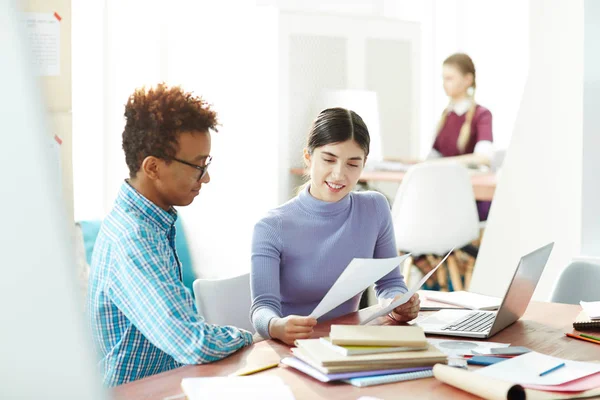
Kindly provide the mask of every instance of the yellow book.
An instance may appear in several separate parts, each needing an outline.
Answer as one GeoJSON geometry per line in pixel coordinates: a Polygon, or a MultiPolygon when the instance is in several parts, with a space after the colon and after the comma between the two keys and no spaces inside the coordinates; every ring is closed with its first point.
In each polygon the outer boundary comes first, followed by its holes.
{"type": "Polygon", "coordinates": [[[410,347],[394,346],[352,346],[346,345],[342,346],[331,343],[330,337],[322,337],[320,339],[322,343],[328,346],[332,349],[341,354],[347,356],[351,355],[374,354],[397,352],[403,351],[426,350],[427,346],[419,348],[410,347]]]}
{"type": "Polygon", "coordinates": [[[330,335],[331,343],[336,345],[347,346],[384,346],[407,347],[418,349],[427,347],[427,341],[423,329],[418,326],[389,326],[355,325],[332,325],[330,335]]]}

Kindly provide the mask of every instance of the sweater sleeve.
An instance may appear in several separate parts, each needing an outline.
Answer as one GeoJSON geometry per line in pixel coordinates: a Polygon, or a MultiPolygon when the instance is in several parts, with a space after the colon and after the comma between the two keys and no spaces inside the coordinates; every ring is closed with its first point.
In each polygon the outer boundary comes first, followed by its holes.
{"type": "Polygon", "coordinates": [[[271,319],[282,316],[281,307],[280,280],[280,265],[283,246],[281,235],[281,222],[277,215],[271,214],[255,224],[252,241],[251,270],[251,281],[252,303],[250,313],[250,317],[257,332],[264,338],[270,338],[269,331],[269,324],[271,319]]]}
{"type": "MultiPolygon", "coordinates": [[[[374,253],[374,258],[385,258],[396,257],[398,254],[396,246],[393,223],[390,208],[387,200],[381,193],[374,193],[373,199],[379,225],[379,231],[374,253]]],[[[392,298],[399,294],[407,292],[408,290],[403,277],[400,272],[400,268],[397,267],[376,282],[374,288],[378,299],[385,299],[392,298]]]]}

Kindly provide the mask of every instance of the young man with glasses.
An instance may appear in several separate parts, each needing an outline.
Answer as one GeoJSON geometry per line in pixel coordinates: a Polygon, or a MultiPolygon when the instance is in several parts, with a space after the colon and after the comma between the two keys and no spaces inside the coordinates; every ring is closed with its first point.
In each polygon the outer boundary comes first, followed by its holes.
{"type": "Polygon", "coordinates": [[[202,186],[211,180],[207,170],[211,160],[211,130],[216,130],[217,123],[216,114],[202,99],[180,89],[161,84],[151,89],[137,89],[129,98],[125,108],[126,123],[123,134],[123,148],[131,176],[122,185],[113,209],[104,221],[96,242],[92,258],[88,299],[88,313],[94,339],[101,357],[100,366],[103,372],[105,385],[114,386],[172,369],[185,364],[201,364],[221,359],[252,342],[252,334],[241,329],[207,324],[197,312],[192,294],[183,286],[181,267],[175,249],[175,223],[177,214],[173,206],[188,206],[198,194],[202,186]]]}

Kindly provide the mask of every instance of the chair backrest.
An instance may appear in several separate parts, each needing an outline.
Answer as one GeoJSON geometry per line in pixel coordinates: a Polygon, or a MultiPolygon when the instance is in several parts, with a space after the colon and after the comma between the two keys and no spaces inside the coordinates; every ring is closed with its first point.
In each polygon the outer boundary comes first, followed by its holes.
{"type": "Polygon", "coordinates": [[[250,320],[251,295],[250,288],[250,275],[247,273],[235,277],[220,279],[198,279],[194,281],[193,287],[198,311],[205,319],[208,323],[220,325],[230,325],[245,329],[252,332],[255,331],[250,320]]]}
{"type": "Polygon", "coordinates": [[[440,255],[448,251],[453,247],[461,247],[478,238],[479,234],[479,220],[471,181],[468,170],[460,164],[447,162],[417,164],[410,168],[403,179],[395,197],[392,209],[397,248],[402,251],[411,252],[415,254],[436,254],[440,255]]]}
{"type": "Polygon", "coordinates": [[[491,168],[493,172],[497,172],[500,171],[504,161],[506,153],[506,149],[499,149],[494,151],[491,161],[491,168]]]}
{"type": "Polygon", "coordinates": [[[579,304],[579,301],[600,301],[600,291],[598,284],[600,281],[600,264],[584,261],[573,261],[565,268],[559,277],[551,295],[551,302],[574,304],[579,304]]]}

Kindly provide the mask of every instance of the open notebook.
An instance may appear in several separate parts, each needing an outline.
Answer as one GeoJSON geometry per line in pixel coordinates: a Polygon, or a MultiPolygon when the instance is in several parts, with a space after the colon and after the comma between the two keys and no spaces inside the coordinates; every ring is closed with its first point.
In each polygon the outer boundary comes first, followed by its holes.
{"type": "Polygon", "coordinates": [[[499,308],[502,298],[494,297],[471,292],[462,291],[448,292],[426,291],[420,291],[420,295],[424,296],[427,299],[439,303],[448,304],[457,307],[475,310],[495,310],[499,308]]]}

